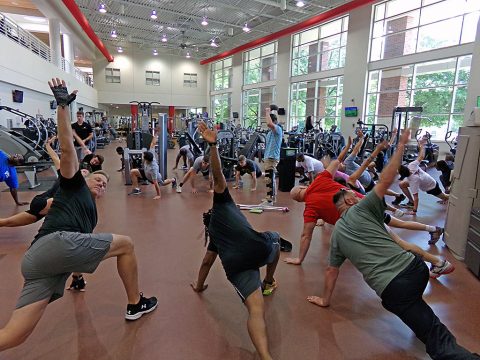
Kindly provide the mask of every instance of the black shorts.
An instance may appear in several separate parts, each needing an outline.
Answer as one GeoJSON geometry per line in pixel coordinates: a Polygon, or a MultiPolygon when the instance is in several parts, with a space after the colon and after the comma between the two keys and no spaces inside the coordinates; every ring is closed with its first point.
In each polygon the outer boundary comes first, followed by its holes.
{"type": "Polygon", "coordinates": [[[438,182],[437,181],[436,184],[434,188],[428,191],[427,190],[427,194],[434,195],[432,196],[437,196],[443,193],[442,192],[442,191],[439,186],[438,182]]]}
{"type": "Polygon", "coordinates": [[[392,217],[390,217],[392,216],[386,213],[384,213],[384,222],[387,226],[390,222],[392,217]]]}
{"type": "Polygon", "coordinates": [[[149,181],[147,177],[146,176],[144,169],[138,169],[142,178],[143,181],[149,181]]]}

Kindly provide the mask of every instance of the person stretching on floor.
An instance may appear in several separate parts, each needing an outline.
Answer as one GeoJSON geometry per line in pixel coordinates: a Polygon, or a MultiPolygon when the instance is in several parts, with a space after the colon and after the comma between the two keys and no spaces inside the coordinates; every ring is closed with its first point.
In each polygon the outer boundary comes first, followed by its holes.
{"type": "Polygon", "coordinates": [[[194,162],[194,155],[191,150],[189,144],[187,144],[180,148],[176,158],[175,166],[172,170],[176,170],[178,166],[178,164],[181,158],[183,158],[183,168],[187,170],[187,158],[188,160],[188,168],[193,166],[194,162]]]}
{"type": "Polygon", "coordinates": [[[237,189],[241,186],[239,185],[241,176],[245,174],[249,174],[252,178],[252,184],[251,191],[256,191],[257,183],[257,178],[260,178],[262,176],[262,172],[258,164],[252,160],[248,159],[243,155],[240,155],[238,159],[238,163],[235,168],[236,171],[235,176],[236,183],[232,188],[237,189]]]}
{"type": "Polygon", "coordinates": [[[92,233],[97,223],[97,211],[95,201],[105,193],[109,175],[102,171],[95,173],[84,179],[80,170],[76,153],[72,140],[72,132],[68,105],[76,99],[76,90],[69,95],[65,82],[57,78],[48,83],[58,104],[57,113],[58,135],[62,155],[60,169],[60,185],[44,222],[24,256],[21,267],[25,281],[16,308],[7,324],[0,331],[0,351],[17,346],[24,342],[32,332],[41,318],[48,304],[62,297],[66,281],[72,272],[82,272],[93,273],[101,261],[113,257],[117,257],[117,269],[126,291],[128,302],[125,318],[129,320],[138,319],[144,314],[154,310],[157,306],[157,298],[145,298],[138,288],[137,264],[132,240],[127,236],[103,233],[92,233]]]}
{"type": "Polygon", "coordinates": [[[391,236],[385,227],[384,220],[385,207],[384,196],[394,181],[403,155],[405,144],[409,142],[410,130],[406,128],[399,141],[396,151],[380,175],[380,180],[366,197],[360,200],[352,190],[343,190],[336,193],[333,200],[338,210],[342,215],[336,224],[331,237],[329,263],[325,276],[323,297],[310,296],[306,299],[317,306],[326,307],[330,305],[340,266],[348,259],[362,274],[366,282],[382,300],[383,307],[400,318],[426,346],[426,351],[432,359],[480,359],[480,356],[472,354],[467,350],[457,344],[455,338],[434,313],[422,297],[429,278],[428,268],[420,258],[405,250],[392,240],[391,236]]]}
{"type": "Polygon", "coordinates": [[[197,191],[195,187],[195,180],[197,173],[201,172],[204,178],[208,178],[209,182],[209,192],[213,192],[212,187],[212,176],[210,170],[209,155],[198,156],[197,158],[192,166],[185,175],[181,183],[177,186],[176,190],[177,194],[182,192],[182,187],[191,179],[191,192],[195,194],[197,191]]]}
{"type": "MultiPolygon", "coordinates": [[[[45,217],[49,210],[55,194],[59,188],[61,179],[57,178],[52,187],[43,193],[35,196],[30,203],[29,210],[15,214],[7,218],[0,218],[0,227],[17,227],[29,225],[39,221],[45,217]]],[[[45,144],[45,148],[54,164],[60,177],[60,160],[58,156],[51,146],[52,142],[56,140],[56,135],[47,140],[45,144]]],[[[81,273],[73,273],[71,285],[66,289],[71,290],[85,291],[84,290],[86,283],[81,273]]],[[[90,173],[85,169],[81,169],[82,175],[87,178],[90,173]]]]}
{"type": "Polygon", "coordinates": [[[299,168],[301,167],[303,170],[304,178],[300,180],[301,183],[307,181],[310,183],[312,183],[318,174],[325,170],[322,162],[321,161],[309,156],[302,153],[298,153],[296,159],[296,167],[299,168]]]}
{"type": "Polygon", "coordinates": [[[163,180],[162,176],[159,170],[159,166],[155,156],[155,146],[158,138],[154,136],[151,141],[150,150],[143,153],[143,169],[132,169],[130,173],[132,181],[132,190],[128,195],[138,195],[142,193],[139,187],[139,179],[151,182],[156,190],[156,196],[152,199],[157,200],[161,199],[161,195],[160,186],[166,186],[172,183],[172,188],[176,188],[176,178],[172,178],[163,180]]]}
{"type": "Polygon", "coordinates": [[[419,167],[425,156],[425,145],[426,141],[425,140],[419,143],[420,149],[417,159],[406,166],[404,165],[399,165],[398,170],[401,181],[399,185],[402,190],[409,200],[406,206],[411,208],[411,211],[407,213],[411,215],[416,215],[419,205],[419,198],[418,194],[420,190],[441,199],[439,202],[443,204],[448,201],[449,195],[442,192],[437,181],[419,167]]]}
{"type": "Polygon", "coordinates": [[[1,150],[0,151],[0,182],[4,181],[9,188],[11,195],[15,202],[17,206],[21,206],[29,204],[27,202],[20,202],[18,199],[18,195],[17,190],[18,186],[18,181],[17,172],[15,166],[23,165],[24,161],[23,156],[19,154],[15,154],[10,156],[1,150]]]}
{"type": "Polygon", "coordinates": [[[208,129],[203,121],[199,123],[198,128],[203,137],[210,145],[211,166],[213,175],[214,189],[213,205],[208,226],[210,241],[207,252],[202,262],[197,281],[191,284],[194,291],[201,292],[207,288],[205,281],[209,271],[218,254],[228,279],[232,284],[247,308],[249,314],[247,322],[248,332],[253,343],[262,360],[272,360],[268,346],[265,318],[263,295],[270,295],[275,289],[277,285],[274,279],[274,273],[278,262],[280,249],[280,237],[278,233],[270,232],[261,233],[254,230],[238,208],[230,195],[222,169],[220,158],[216,145],[217,137],[217,131],[208,129]],[[259,268],[267,264],[266,276],[262,284],[259,268]]]}

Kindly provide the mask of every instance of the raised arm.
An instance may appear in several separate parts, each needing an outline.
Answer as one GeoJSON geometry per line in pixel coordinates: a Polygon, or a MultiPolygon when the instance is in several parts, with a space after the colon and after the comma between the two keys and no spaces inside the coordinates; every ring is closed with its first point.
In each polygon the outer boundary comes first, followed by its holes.
{"type": "Polygon", "coordinates": [[[419,143],[419,153],[417,159],[416,159],[419,163],[423,161],[425,157],[425,145],[426,141],[425,140],[421,140],[419,143]]]}
{"type": "Polygon", "coordinates": [[[198,128],[204,139],[209,143],[210,147],[210,163],[211,171],[213,175],[214,188],[214,192],[219,193],[223,193],[227,186],[225,178],[222,171],[221,161],[216,144],[217,140],[217,130],[208,129],[206,122],[201,121],[198,126],[198,128]]]}
{"type": "Polygon", "coordinates": [[[384,142],[379,143],[371,154],[361,165],[356,171],[349,176],[349,182],[354,184],[361,176],[371,162],[375,159],[378,154],[388,146],[388,144],[386,140],[382,141],[384,142]]]}
{"type": "Polygon", "coordinates": [[[271,129],[271,130],[275,132],[276,131],[276,127],[271,118],[270,113],[270,108],[266,108],[266,119],[267,127],[271,129]]]}
{"type": "Polygon", "coordinates": [[[410,134],[410,129],[405,129],[399,140],[396,151],[391,157],[389,162],[380,175],[380,179],[374,188],[374,190],[379,197],[382,198],[390,187],[396,178],[398,173],[398,169],[401,164],[402,159],[405,146],[408,143],[410,134]]]}
{"type": "Polygon", "coordinates": [[[50,157],[53,162],[56,169],[59,170],[60,168],[60,159],[57,154],[51,146],[51,143],[56,140],[56,136],[54,136],[52,137],[46,141],[45,146],[45,148],[50,157]]]}
{"type": "Polygon", "coordinates": [[[358,135],[359,139],[355,146],[354,147],[350,155],[354,155],[357,156],[363,144],[364,140],[364,135],[362,131],[360,130],[358,130],[358,135]]]}
{"type": "Polygon", "coordinates": [[[351,146],[352,142],[352,140],[350,136],[349,136],[347,141],[347,145],[343,148],[339,155],[337,159],[338,159],[339,162],[342,162],[346,156],[347,153],[351,146]]]}
{"type": "Polygon", "coordinates": [[[352,142],[351,137],[348,137],[347,144],[342,150],[337,159],[331,161],[330,163],[326,169],[333,177],[335,173],[336,173],[341,162],[342,162],[346,155],[350,147],[352,142]]]}
{"type": "Polygon", "coordinates": [[[153,136],[152,139],[151,143],[150,144],[149,150],[155,150],[155,147],[158,141],[158,140],[157,136],[153,136]]]}
{"type": "Polygon", "coordinates": [[[59,139],[62,157],[60,161],[60,171],[62,176],[68,179],[73,177],[78,170],[79,166],[76,153],[72,139],[73,138],[70,115],[68,105],[75,100],[77,91],[77,89],[70,94],[68,93],[65,81],[58,78],[52,80],[49,84],[58,105],[57,112],[58,140],[59,139]]]}

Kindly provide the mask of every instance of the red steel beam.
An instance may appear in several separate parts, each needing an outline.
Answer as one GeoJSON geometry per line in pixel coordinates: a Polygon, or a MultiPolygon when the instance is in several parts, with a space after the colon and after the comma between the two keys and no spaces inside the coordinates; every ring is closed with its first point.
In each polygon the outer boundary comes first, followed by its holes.
{"type": "Polygon", "coordinates": [[[204,65],[219,60],[232,55],[264,44],[280,38],[314,26],[320,23],[336,17],[362,6],[375,2],[376,0],[354,0],[350,2],[310,18],[299,23],[284,29],[261,38],[257,39],[235,48],[216,55],[207,59],[202,60],[199,64],[204,65]]]}
{"type": "Polygon", "coordinates": [[[103,43],[94,32],[87,19],[81,11],[77,5],[74,0],[61,0],[79,24],[87,35],[92,41],[109,62],[113,62],[114,60],[113,56],[109,52],[103,43]]]}

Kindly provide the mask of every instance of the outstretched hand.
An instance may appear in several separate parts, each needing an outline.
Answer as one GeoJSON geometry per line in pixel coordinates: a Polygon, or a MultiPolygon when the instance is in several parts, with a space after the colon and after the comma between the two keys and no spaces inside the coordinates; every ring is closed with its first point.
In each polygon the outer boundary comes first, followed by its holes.
{"type": "Polygon", "coordinates": [[[399,144],[404,145],[408,143],[410,139],[410,136],[411,132],[410,128],[406,128],[408,129],[405,129],[400,137],[399,142],[399,144]]]}
{"type": "Polygon", "coordinates": [[[198,124],[198,129],[203,138],[209,143],[215,143],[217,139],[217,131],[214,129],[209,129],[207,125],[204,121],[200,121],[199,126],[198,124]]]}
{"type": "Polygon", "coordinates": [[[57,103],[57,105],[63,108],[68,105],[76,99],[76,95],[79,90],[74,90],[70,95],[68,92],[65,81],[58,78],[52,78],[52,80],[48,82],[57,103]]]}

